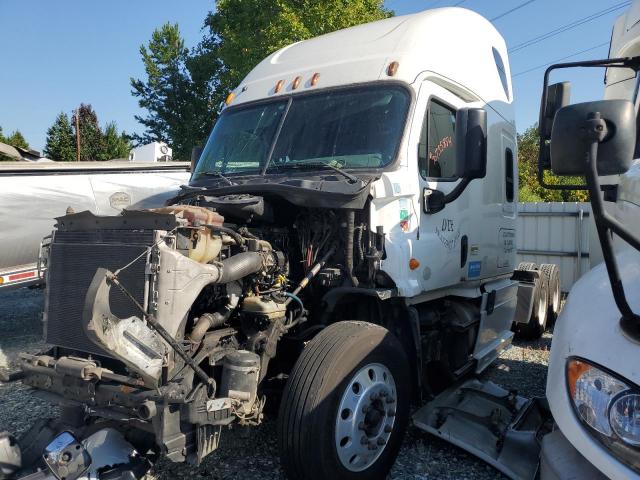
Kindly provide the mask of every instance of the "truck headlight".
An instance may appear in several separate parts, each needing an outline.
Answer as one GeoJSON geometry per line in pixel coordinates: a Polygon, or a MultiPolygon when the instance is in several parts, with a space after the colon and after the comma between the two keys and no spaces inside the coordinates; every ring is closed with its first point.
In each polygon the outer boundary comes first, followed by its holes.
{"type": "Polygon", "coordinates": [[[607,372],[603,369],[595,366],[582,359],[570,358],[567,363],[566,370],[566,377],[569,394],[576,414],[583,423],[592,429],[595,437],[617,457],[626,464],[637,470],[640,465],[640,452],[635,448],[640,446],[640,390],[634,385],[607,372]]]}
{"type": "Polygon", "coordinates": [[[636,447],[640,446],[640,395],[636,393],[627,393],[618,397],[613,403],[610,408],[609,417],[610,424],[613,430],[622,440],[628,444],[636,447]]]}

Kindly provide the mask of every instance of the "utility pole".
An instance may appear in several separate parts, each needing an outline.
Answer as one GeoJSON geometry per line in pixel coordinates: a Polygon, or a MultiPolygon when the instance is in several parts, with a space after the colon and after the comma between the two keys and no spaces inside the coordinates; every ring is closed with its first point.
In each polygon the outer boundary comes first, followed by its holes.
{"type": "Polygon", "coordinates": [[[77,159],[78,163],[80,160],[80,139],[79,118],[79,109],[76,109],[75,116],[76,139],[77,159]]]}

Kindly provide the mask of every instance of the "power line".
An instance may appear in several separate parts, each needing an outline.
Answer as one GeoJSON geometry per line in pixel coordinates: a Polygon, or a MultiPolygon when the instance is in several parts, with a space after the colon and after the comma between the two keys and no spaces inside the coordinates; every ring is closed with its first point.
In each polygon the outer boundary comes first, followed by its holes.
{"type": "Polygon", "coordinates": [[[466,2],[468,0],[461,0],[459,1],[452,6],[455,7],[461,5],[461,4],[466,2]]]}
{"type": "Polygon", "coordinates": [[[515,46],[508,50],[508,53],[513,53],[547,39],[591,21],[622,8],[629,6],[632,2],[626,1],[617,4],[578,20],[571,22],[546,33],[530,39],[515,46]]]}
{"type": "Polygon", "coordinates": [[[591,51],[609,44],[609,41],[607,41],[602,43],[586,49],[580,51],[554,60],[544,64],[539,65],[517,73],[513,74],[512,77],[513,78],[529,73],[533,71],[562,61],[591,51]]]}
{"type": "Polygon", "coordinates": [[[488,19],[492,22],[504,17],[513,12],[520,9],[529,4],[533,3],[536,0],[528,0],[524,2],[490,19],[488,19]]]}

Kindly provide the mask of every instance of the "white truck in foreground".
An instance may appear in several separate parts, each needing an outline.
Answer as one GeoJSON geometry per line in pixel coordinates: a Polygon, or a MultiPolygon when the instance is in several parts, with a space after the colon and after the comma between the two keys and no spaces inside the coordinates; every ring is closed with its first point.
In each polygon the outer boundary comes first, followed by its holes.
{"type": "Polygon", "coordinates": [[[609,59],[550,66],[545,77],[545,93],[540,123],[541,143],[540,172],[548,168],[561,175],[586,175],[586,185],[573,187],[588,189],[605,262],[584,275],[573,287],[555,328],[548,371],[547,398],[557,428],[542,440],[541,479],[636,479],[640,478],[640,365],[638,358],[640,343],[640,170],[639,153],[638,123],[640,52],[640,1],[636,0],[625,14],[616,21],[612,35],[609,59]],[[568,105],[568,83],[547,86],[550,73],[560,68],[589,68],[606,67],[605,101],[568,105]]]}
{"type": "Polygon", "coordinates": [[[119,215],[97,216],[85,211],[59,217],[49,245],[44,320],[48,352],[20,355],[19,370],[4,379],[17,380],[62,405],[62,417],[41,420],[17,443],[7,434],[0,442],[0,463],[5,474],[30,478],[137,478],[156,456],[197,464],[216,449],[226,428],[260,424],[266,407],[279,405],[278,434],[283,468],[291,479],[381,479],[393,464],[409,420],[410,404],[431,400],[414,420],[437,435],[460,430],[460,419],[482,433],[475,452],[515,478],[530,478],[536,472],[539,447],[530,417],[544,417],[544,404],[475,380],[458,383],[485,370],[511,342],[515,330],[525,336],[540,336],[547,320],[549,289],[558,270],[525,266],[514,273],[517,188],[516,136],[506,43],[489,21],[465,9],[444,8],[354,27],[285,47],[258,64],[232,93],[191,176],[190,184],[164,208],[128,210],[119,215]],[[452,29],[469,34],[451,36],[452,29]]]}

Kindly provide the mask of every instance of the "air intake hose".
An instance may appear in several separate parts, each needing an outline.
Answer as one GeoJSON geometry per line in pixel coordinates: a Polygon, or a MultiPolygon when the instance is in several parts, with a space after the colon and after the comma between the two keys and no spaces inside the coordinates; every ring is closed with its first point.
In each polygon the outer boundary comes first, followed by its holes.
{"type": "Polygon", "coordinates": [[[255,252],[242,252],[222,261],[221,275],[220,276],[216,283],[227,283],[238,280],[244,277],[259,271],[265,266],[265,259],[261,253],[255,252]]]}

